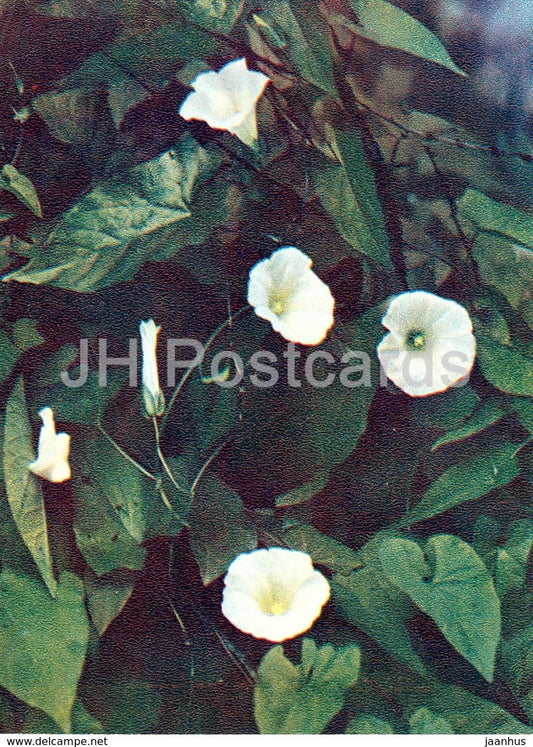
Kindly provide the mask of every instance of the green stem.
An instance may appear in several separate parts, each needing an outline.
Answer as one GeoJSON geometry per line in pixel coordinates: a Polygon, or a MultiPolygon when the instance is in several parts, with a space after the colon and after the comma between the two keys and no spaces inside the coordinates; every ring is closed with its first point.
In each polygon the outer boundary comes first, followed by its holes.
{"type": "MultiPolygon", "coordinates": [[[[189,367],[185,372],[175,388],[167,406],[166,410],[161,422],[161,432],[164,431],[169,415],[174,404],[178,396],[194,369],[194,367],[189,367]]],[[[238,310],[235,314],[230,315],[211,335],[204,346],[204,354],[222,331],[228,327],[233,325],[234,320],[238,318],[250,310],[251,307],[247,305],[238,310]]]]}
{"type": "Polygon", "coordinates": [[[518,447],[513,453],[511,456],[511,459],[514,459],[523,448],[527,445],[533,442],[533,436],[531,436],[527,439],[520,445],[518,447]]]}
{"type": "Polygon", "coordinates": [[[97,423],[97,428],[104,436],[122,456],[144,475],[150,479],[156,481],[156,477],[137,462],[118,445],[114,440],[105,430],[100,423],[97,423]]]}
{"type": "Polygon", "coordinates": [[[195,491],[199,483],[205,472],[221,451],[226,446],[227,442],[224,442],[213,452],[203,465],[198,473],[195,478],[191,486],[190,491],[191,495],[194,496],[195,491]]]}
{"type": "MultiPolygon", "coordinates": [[[[157,418],[153,416],[152,420],[154,428],[157,455],[161,464],[172,483],[177,490],[185,495],[190,496],[190,492],[178,483],[175,478],[162,452],[160,444],[160,433],[157,418]]],[[[172,506],[168,502],[168,501],[162,492],[162,496],[166,506],[172,510],[172,506]]]]}

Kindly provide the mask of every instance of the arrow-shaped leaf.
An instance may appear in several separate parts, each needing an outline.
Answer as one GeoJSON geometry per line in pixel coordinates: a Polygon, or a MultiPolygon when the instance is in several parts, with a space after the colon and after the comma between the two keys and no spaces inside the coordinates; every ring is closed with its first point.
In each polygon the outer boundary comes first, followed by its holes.
{"type": "Polygon", "coordinates": [[[55,595],[57,584],[54,577],[48,539],[46,515],[41,487],[37,478],[29,472],[28,465],[35,457],[32,442],[32,433],[27,413],[23,381],[19,378],[6,404],[3,461],[7,497],[14,520],[24,542],[31,554],[43,579],[51,594],[55,595]]]}

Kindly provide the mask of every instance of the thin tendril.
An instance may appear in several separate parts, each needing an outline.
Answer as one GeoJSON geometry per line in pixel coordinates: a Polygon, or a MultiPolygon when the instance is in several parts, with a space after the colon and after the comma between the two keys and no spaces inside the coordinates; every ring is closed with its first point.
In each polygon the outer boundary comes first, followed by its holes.
{"type": "MultiPolygon", "coordinates": [[[[190,497],[190,492],[178,483],[173,474],[162,452],[160,444],[160,432],[156,417],[153,417],[152,420],[154,428],[157,455],[165,471],[175,488],[180,492],[190,497]]],[[[168,499],[162,495],[163,499],[168,508],[172,509],[172,506],[168,503],[168,499]]]]}
{"type": "Polygon", "coordinates": [[[100,422],[97,423],[97,428],[119,453],[137,469],[144,475],[155,482],[157,479],[154,475],[147,470],[122,449],[114,440],[105,430],[102,426],[100,422]]]}
{"type": "MultiPolygon", "coordinates": [[[[164,415],[161,422],[161,432],[163,432],[165,428],[170,412],[177,398],[183,387],[189,378],[195,367],[191,366],[185,372],[178,383],[170,399],[164,415]]],[[[245,306],[240,309],[223,322],[212,334],[208,339],[203,348],[205,354],[218,335],[225,329],[232,326],[234,320],[250,310],[250,306],[245,306]]]]}

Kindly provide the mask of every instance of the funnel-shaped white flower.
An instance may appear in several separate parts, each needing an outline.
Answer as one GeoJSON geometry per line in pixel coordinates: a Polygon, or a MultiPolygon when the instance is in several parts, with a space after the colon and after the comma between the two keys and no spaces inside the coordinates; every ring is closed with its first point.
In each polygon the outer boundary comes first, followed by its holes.
{"type": "Polygon", "coordinates": [[[248,301],[254,308],[256,314],[271,323],[274,330],[280,333],[286,340],[306,345],[315,345],[322,341],[333,324],[334,299],[327,285],[311,270],[312,260],[295,247],[283,247],[273,253],[269,259],[262,260],[251,269],[249,276],[248,301]]]}
{"type": "Polygon", "coordinates": [[[222,612],[231,623],[242,631],[255,637],[277,642],[292,638],[308,630],[319,616],[330,595],[330,588],[327,580],[320,572],[313,569],[311,556],[303,552],[281,548],[257,550],[240,555],[231,563],[226,574],[222,605],[222,612]]]}
{"type": "Polygon", "coordinates": [[[190,83],[194,90],[186,97],[178,113],[186,120],[196,119],[206,122],[211,128],[228,131],[236,136],[246,145],[253,146],[258,136],[257,130],[256,105],[270,79],[260,72],[248,70],[245,58],[240,58],[224,65],[218,72],[210,71],[199,75],[190,83]]]}
{"type": "Polygon", "coordinates": [[[39,415],[42,420],[42,424],[39,435],[37,459],[28,465],[31,472],[40,477],[54,483],[61,483],[71,478],[71,471],[68,461],[70,444],[70,435],[63,433],[56,433],[53,411],[48,407],[40,410],[39,415]]]}
{"type": "Polygon", "coordinates": [[[476,347],[471,320],[466,309],[455,301],[443,298],[431,293],[417,290],[400,294],[391,301],[382,323],[390,331],[378,345],[377,351],[380,362],[388,378],[410,396],[421,397],[444,391],[467,377],[474,363],[476,347]]]}
{"type": "Polygon", "coordinates": [[[165,405],[164,396],[160,388],[156,354],[157,340],[161,327],[156,325],[153,319],[146,321],[141,321],[139,327],[141,339],[142,357],[142,375],[143,399],[147,414],[151,417],[162,415],[165,405]]]}

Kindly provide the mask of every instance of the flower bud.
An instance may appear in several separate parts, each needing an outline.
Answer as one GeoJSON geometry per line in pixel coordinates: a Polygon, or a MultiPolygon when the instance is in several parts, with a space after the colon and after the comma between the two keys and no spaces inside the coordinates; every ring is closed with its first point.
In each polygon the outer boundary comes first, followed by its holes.
{"type": "Polygon", "coordinates": [[[139,327],[141,339],[142,357],[142,389],[143,401],[147,416],[152,417],[156,417],[163,414],[165,406],[165,399],[160,387],[156,355],[157,339],[161,327],[156,325],[152,318],[148,321],[141,321],[139,327]]]}

